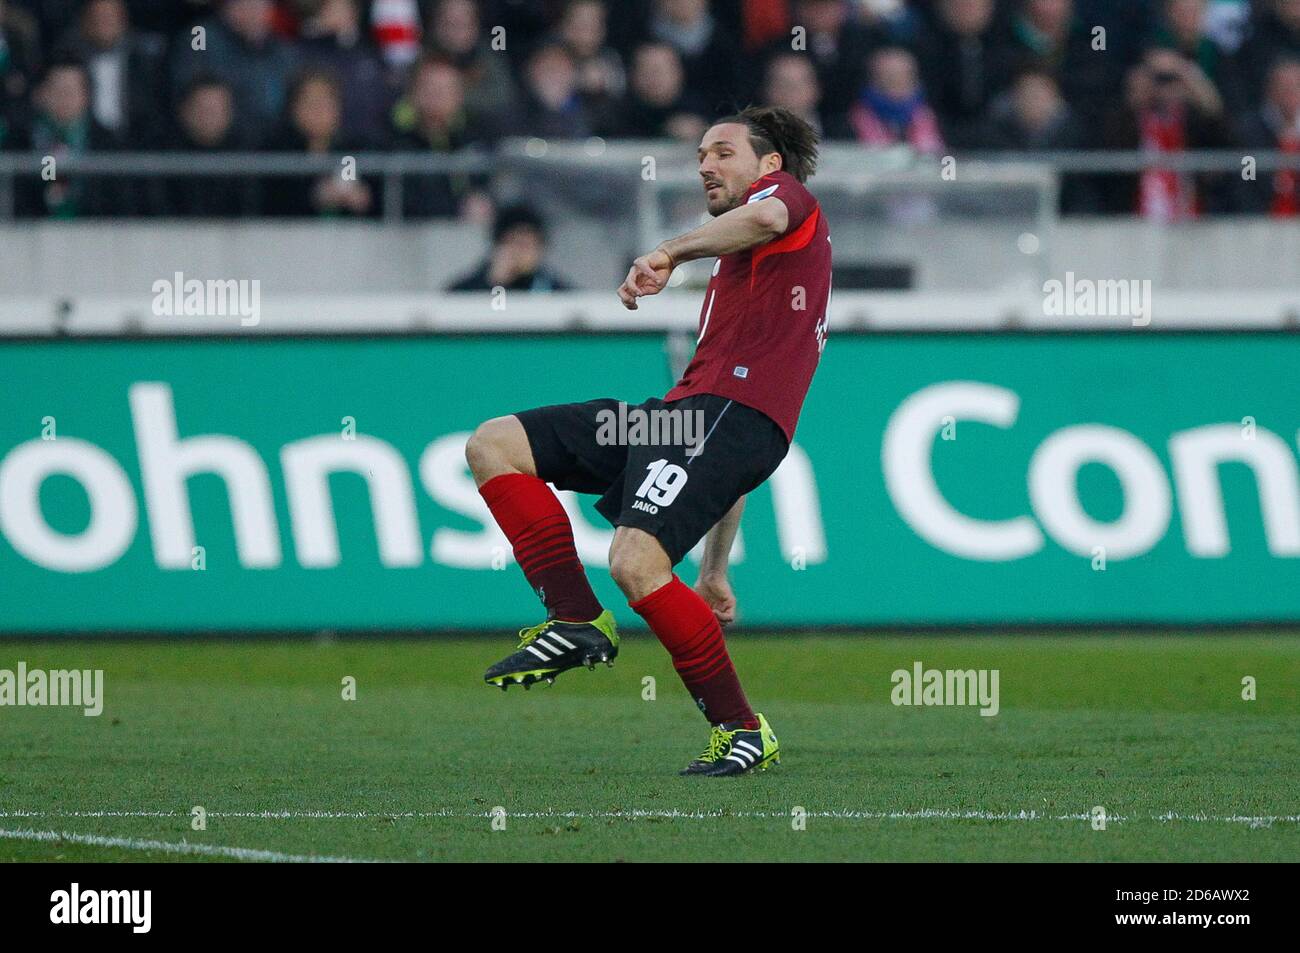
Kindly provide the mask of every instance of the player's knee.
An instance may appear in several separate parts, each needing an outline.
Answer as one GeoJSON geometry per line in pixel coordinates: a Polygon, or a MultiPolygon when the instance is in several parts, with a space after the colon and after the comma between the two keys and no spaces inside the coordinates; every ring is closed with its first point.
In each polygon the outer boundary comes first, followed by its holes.
{"type": "Polygon", "coordinates": [[[481,480],[498,475],[498,471],[505,472],[503,447],[505,440],[505,418],[493,418],[479,425],[471,435],[465,446],[465,457],[472,473],[481,480]]]}
{"type": "Polygon", "coordinates": [[[491,440],[486,423],[478,426],[468,439],[465,446],[465,455],[466,461],[472,473],[479,476],[489,462],[491,440]]]}
{"type": "Polygon", "coordinates": [[[623,592],[631,599],[637,598],[633,593],[638,587],[638,583],[643,573],[643,568],[635,553],[631,551],[629,547],[620,547],[616,545],[611,551],[610,558],[610,575],[623,592]]]}
{"type": "Polygon", "coordinates": [[[644,538],[617,536],[610,550],[610,570],[611,576],[630,601],[636,601],[650,594],[671,579],[671,567],[654,538],[644,533],[644,538]]]}

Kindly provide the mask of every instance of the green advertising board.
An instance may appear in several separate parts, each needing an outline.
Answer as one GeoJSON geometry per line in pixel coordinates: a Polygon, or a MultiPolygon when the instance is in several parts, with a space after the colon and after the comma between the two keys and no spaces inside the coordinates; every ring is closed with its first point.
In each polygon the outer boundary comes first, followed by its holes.
{"type": "MultiPolygon", "coordinates": [[[[479,420],[527,407],[606,395],[636,403],[671,386],[664,338],[657,335],[480,336],[13,341],[0,346],[0,629],[11,632],[397,629],[436,630],[525,625],[540,619],[539,607],[475,491],[463,461],[463,442],[479,420]]],[[[1135,332],[1098,334],[838,335],[829,341],[787,462],[748,505],[734,571],[743,623],[754,626],[1159,623],[1223,623],[1300,620],[1300,338],[1280,334],[1135,332]]],[[[577,540],[600,595],[628,624],[637,621],[606,576],[603,559],[612,531],[585,500],[571,500],[577,540]]]]}

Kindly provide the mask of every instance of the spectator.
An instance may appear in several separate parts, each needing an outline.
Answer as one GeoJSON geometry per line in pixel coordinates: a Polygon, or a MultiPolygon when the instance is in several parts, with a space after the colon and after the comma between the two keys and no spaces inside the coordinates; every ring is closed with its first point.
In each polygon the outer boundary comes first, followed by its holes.
{"type": "Polygon", "coordinates": [[[645,43],[633,53],[629,92],[617,113],[617,124],[610,130],[611,134],[631,138],[671,138],[696,144],[708,126],[701,102],[686,89],[684,71],[679,57],[672,47],[663,43],[645,43]]]}
{"type": "MultiPolygon", "coordinates": [[[[1177,50],[1187,58],[1196,63],[1223,95],[1233,88],[1233,78],[1229,76],[1228,58],[1218,43],[1209,35],[1207,22],[1208,0],[1163,0],[1161,21],[1154,34],[1155,44],[1177,50]]],[[[1235,99],[1240,99],[1242,95],[1233,90],[1235,99]]]]}
{"type": "MultiPolygon", "coordinates": [[[[203,155],[212,155],[245,150],[249,145],[241,136],[235,121],[234,95],[229,85],[219,78],[199,76],[193,81],[180,98],[175,133],[170,142],[173,151],[203,155]]],[[[161,214],[183,218],[232,218],[258,214],[256,184],[246,178],[202,176],[177,176],[162,181],[161,214]]]]}
{"type": "MultiPolygon", "coordinates": [[[[342,127],[342,94],[338,79],[326,71],[308,69],[297,76],[290,89],[287,121],[271,142],[271,151],[327,156],[355,152],[358,144],[345,138],[342,127]]],[[[271,179],[266,184],[266,209],[271,215],[292,216],[352,217],[372,215],[376,207],[373,189],[368,182],[355,176],[355,170],[341,164],[339,169],[323,175],[271,179]]]]}
{"type": "Polygon", "coordinates": [[[464,77],[466,106],[475,114],[485,116],[508,112],[515,104],[514,90],[505,52],[494,50],[482,39],[478,10],[472,0],[438,0],[430,19],[432,26],[429,49],[446,55],[458,66],[464,77]]]}
{"type": "Polygon", "coordinates": [[[498,287],[510,291],[544,292],[568,290],[569,286],[544,264],[547,245],[545,224],[536,212],[526,206],[511,206],[500,210],[492,229],[492,247],[489,257],[479,268],[452,284],[448,291],[490,291],[498,287]]]}
{"type": "MultiPolygon", "coordinates": [[[[400,111],[402,126],[396,135],[396,146],[399,150],[431,154],[448,154],[471,145],[482,143],[486,138],[476,120],[466,109],[463,83],[460,71],[450,60],[440,54],[425,54],[412,72],[409,93],[400,111]]],[[[404,216],[419,218],[457,216],[475,221],[488,221],[492,209],[485,190],[486,183],[478,176],[437,174],[406,177],[404,181],[404,216]]]]}
{"type": "MultiPolygon", "coordinates": [[[[1063,95],[1054,73],[1046,67],[1031,65],[1018,72],[1009,90],[994,100],[981,137],[981,147],[996,151],[1066,151],[1083,148],[1088,144],[1085,127],[1063,95]]],[[[1061,178],[1060,210],[1068,214],[1096,212],[1098,207],[1095,182],[1090,176],[1067,174],[1061,178]]]]}
{"type": "Polygon", "coordinates": [[[813,61],[822,95],[821,118],[823,125],[832,125],[847,112],[862,86],[864,66],[872,49],[882,42],[881,38],[849,20],[849,5],[843,0],[795,0],[793,23],[805,31],[801,37],[805,50],[795,50],[792,45],[790,33],[768,48],[768,57],[795,52],[804,53],[813,61]]]}
{"type": "Polygon", "coordinates": [[[1063,65],[1074,33],[1073,0],[1020,0],[1018,10],[1012,21],[1012,43],[1019,51],[1054,69],[1060,69],[1063,65]]]}
{"type": "MultiPolygon", "coordinates": [[[[1243,124],[1241,136],[1244,145],[1250,148],[1276,150],[1293,155],[1300,154],[1300,59],[1283,59],[1275,64],[1268,77],[1264,103],[1243,124]]],[[[1300,215],[1300,171],[1293,168],[1280,170],[1271,173],[1259,172],[1255,182],[1244,182],[1242,209],[1253,212],[1266,212],[1277,217],[1295,218],[1300,215]]]]}
{"type": "MultiPolygon", "coordinates": [[[[1222,99],[1199,67],[1174,50],[1153,47],[1127,77],[1124,106],[1109,120],[1104,142],[1109,148],[1160,153],[1177,153],[1193,149],[1225,148],[1232,143],[1223,115],[1222,99]]],[[[1106,202],[1109,211],[1133,213],[1161,222],[1184,221],[1206,212],[1221,210],[1225,203],[1222,177],[1187,175],[1167,168],[1153,167],[1136,176],[1110,176],[1106,202]]]]}
{"type": "Polygon", "coordinates": [[[1031,67],[1020,71],[1008,92],[994,100],[981,144],[991,149],[1011,151],[1036,151],[1067,150],[1081,147],[1085,140],[1084,132],[1063,95],[1052,71],[1044,67],[1031,67]]]}
{"type": "Polygon", "coordinates": [[[1274,63],[1281,59],[1300,58],[1300,0],[1258,0],[1256,11],[1257,18],[1250,37],[1243,46],[1240,53],[1244,74],[1242,78],[1246,88],[1246,100],[1255,104],[1261,100],[1269,71],[1274,63]]]}
{"type": "Polygon", "coordinates": [[[1120,75],[1114,67],[1116,59],[1092,48],[1093,39],[1090,29],[1076,18],[1074,0],[1020,0],[1018,10],[1012,21],[1011,32],[1005,63],[1017,71],[1032,65],[1049,69],[1072,109],[1082,114],[1084,123],[1093,124],[1099,120],[1108,91],[1120,86],[1120,75]]]}
{"type": "Polygon", "coordinates": [[[812,61],[809,57],[793,53],[782,53],[771,58],[767,64],[762,100],[765,105],[776,106],[787,108],[806,121],[821,135],[823,131],[823,124],[818,110],[821,94],[818,77],[812,61]]]}
{"type": "Polygon", "coordinates": [[[270,132],[283,114],[289,78],[294,68],[294,55],[290,48],[272,33],[272,0],[220,0],[218,15],[202,21],[201,48],[194,48],[200,42],[188,33],[183,33],[175,40],[174,86],[183,89],[198,74],[213,73],[226,81],[235,92],[237,122],[247,122],[260,137],[270,132]]]}
{"type": "Polygon", "coordinates": [[[1007,44],[999,40],[993,0],[937,0],[927,21],[920,27],[916,43],[917,57],[924,71],[923,80],[931,104],[941,123],[944,137],[956,146],[975,145],[979,126],[993,97],[1008,85],[1012,68],[1012,56],[1007,44]]]}
{"type": "Polygon", "coordinates": [[[326,70],[338,77],[342,91],[344,135],[350,139],[370,143],[380,143],[386,135],[386,118],[392,106],[392,99],[379,56],[361,29],[359,0],[322,0],[316,12],[305,19],[302,26],[299,53],[301,62],[309,66],[326,70]]]}
{"type": "Polygon", "coordinates": [[[501,112],[496,134],[503,136],[534,136],[549,139],[578,139],[590,136],[594,130],[593,122],[578,92],[576,65],[564,46],[558,42],[548,41],[535,48],[529,55],[524,67],[524,95],[514,108],[501,112]]]}
{"type": "Polygon", "coordinates": [[[576,65],[578,90],[589,113],[594,116],[607,117],[625,90],[626,80],[621,59],[614,50],[606,46],[606,16],[604,4],[598,0],[570,0],[565,7],[559,26],[558,35],[576,65]]]}
{"type": "MultiPolygon", "coordinates": [[[[39,136],[69,155],[112,148],[229,151],[243,143],[305,151],[355,150],[374,144],[440,155],[516,133],[568,139],[592,134],[697,140],[709,119],[736,95],[789,106],[831,138],[933,149],[1049,150],[1104,147],[1175,152],[1228,145],[1237,134],[1255,149],[1293,148],[1286,106],[1290,61],[1300,61],[1300,0],[619,0],[0,0],[0,149],[27,150],[39,136]],[[343,115],[335,133],[312,137],[285,104],[289,83],[301,65],[337,76],[343,115]],[[55,122],[47,96],[60,90],[66,107],[75,81],[46,84],[42,62],[84,62],[90,79],[89,124],[55,122]],[[409,58],[423,40],[438,65],[411,69],[409,58]],[[740,37],[765,46],[763,56],[740,57],[740,37]],[[1093,50],[1093,28],[1106,28],[1106,48],[1093,50]],[[1246,41],[1232,54],[1237,32],[1246,41]]],[[[1107,179],[1095,191],[1099,208],[1173,220],[1233,207],[1273,212],[1276,195],[1290,195],[1289,177],[1265,171],[1251,184],[1230,176],[1180,176],[1166,169],[1107,179]]],[[[234,214],[258,206],[256,191],[206,195],[199,179],[142,185],[102,176],[102,197],[81,177],[73,202],[61,205],[62,188],[35,192],[40,213],[96,214],[101,201],[125,209],[172,208],[177,215],[234,214]]],[[[405,214],[482,221],[492,212],[483,181],[476,177],[424,174],[406,176],[405,214]]],[[[364,204],[317,207],[314,175],[295,196],[267,190],[277,212],[292,204],[303,214],[375,214],[380,194],[371,182],[353,183],[332,196],[364,204]]],[[[318,83],[304,95],[319,126],[331,127],[318,83]]]]}
{"type": "Polygon", "coordinates": [[[27,150],[53,158],[53,180],[27,183],[17,201],[21,213],[61,219],[74,219],[88,216],[125,215],[135,210],[131,189],[120,179],[84,175],[59,168],[66,160],[116,149],[120,145],[112,134],[96,121],[90,109],[90,80],[85,65],[78,60],[67,59],[53,61],[35,91],[36,108],[29,139],[23,144],[27,150]]]}
{"type": "Polygon", "coordinates": [[[60,44],[62,55],[79,59],[86,63],[91,78],[92,111],[97,122],[126,144],[139,146],[157,138],[159,120],[158,103],[167,101],[162,80],[166,50],[162,37],[132,30],[125,0],[87,0],[75,27],[66,33],[60,44]]]}
{"type": "Polygon", "coordinates": [[[869,147],[884,147],[901,144],[909,145],[918,153],[939,154],[945,147],[936,116],[928,104],[919,79],[916,61],[910,52],[900,47],[885,47],[872,54],[868,71],[868,81],[848,114],[848,125],[853,138],[869,147]]]}
{"type": "Polygon", "coordinates": [[[742,91],[739,80],[740,61],[738,47],[719,26],[710,12],[708,0],[653,0],[648,32],[652,37],[671,46],[680,57],[685,74],[685,86],[704,98],[704,107],[715,114],[720,114],[736,107],[742,91]]]}
{"type": "Polygon", "coordinates": [[[35,21],[22,11],[9,5],[6,0],[0,0],[0,148],[10,147],[24,135],[30,119],[29,97],[37,69],[37,47],[35,21]]]}

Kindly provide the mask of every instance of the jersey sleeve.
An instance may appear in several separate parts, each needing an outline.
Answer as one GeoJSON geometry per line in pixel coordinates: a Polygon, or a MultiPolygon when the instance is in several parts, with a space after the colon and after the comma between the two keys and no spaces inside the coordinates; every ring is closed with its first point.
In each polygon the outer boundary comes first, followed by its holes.
{"type": "Polygon", "coordinates": [[[755,203],[770,197],[778,198],[786,207],[788,215],[788,224],[782,235],[790,233],[802,225],[817,207],[817,202],[808,190],[796,178],[785,172],[775,172],[758,180],[752,187],[745,204],[755,203]]]}

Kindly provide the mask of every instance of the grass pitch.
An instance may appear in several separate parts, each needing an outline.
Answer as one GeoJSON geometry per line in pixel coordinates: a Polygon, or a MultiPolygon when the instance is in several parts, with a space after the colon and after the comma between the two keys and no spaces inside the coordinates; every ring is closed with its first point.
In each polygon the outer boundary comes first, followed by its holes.
{"type": "Polygon", "coordinates": [[[734,636],[730,645],[753,702],[768,715],[783,744],[782,764],[765,774],[737,779],[680,778],[675,772],[703,747],[708,732],[656,642],[648,636],[627,637],[615,668],[568,672],[553,686],[500,693],[481,684],[482,670],[513,647],[510,638],[297,642],[0,642],[0,667],[104,669],[106,704],[98,719],[69,708],[0,707],[0,860],[148,861],[328,858],[362,860],[863,860],[1300,861],[1300,634],[1154,636],[1117,633],[1069,636],[734,636]],[[895,707],[890,674],[919,660],[926,668],[999,669],[1001,711],[983,718],[975,708],[895,707]],[[1104,830],[1094,830],[1088,814],[1098,805],[1110,816],[1104,830]],[[1243,677],[1256,678],[1258,699],[1242,700],[1243,677]],[[206,831],[191,828],[195,805],[207,810],[206,831]],[[344,677],[356,678],[356,701],[341,698],[344,677]],[[493,830],[492,811],[504,807],[504,830],[493,830]],[[793,819],[796,807],[807,811],[802,831],[793,819]]]}

